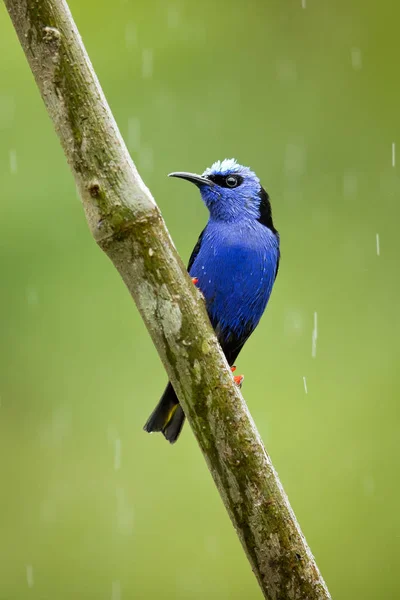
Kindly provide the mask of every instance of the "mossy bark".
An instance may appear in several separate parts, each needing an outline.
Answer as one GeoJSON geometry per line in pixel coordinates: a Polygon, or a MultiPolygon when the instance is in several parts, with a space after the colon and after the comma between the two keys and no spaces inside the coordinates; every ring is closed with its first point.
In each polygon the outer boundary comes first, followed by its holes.
{"type": "Polygon", "coordinates": [[[149,191],[142,181],[127,151],[99,84],[65,0],[4,0],[79,188],[88,223],[94,238],[119,271],[142,316],[176,391],[265,597],[271,600],[286,599],[318,600],[331,598],[240,392],[234,384],[231,373],[210,325],[201,296],[192,284],[171,240],[160,213],[149,191]]]}

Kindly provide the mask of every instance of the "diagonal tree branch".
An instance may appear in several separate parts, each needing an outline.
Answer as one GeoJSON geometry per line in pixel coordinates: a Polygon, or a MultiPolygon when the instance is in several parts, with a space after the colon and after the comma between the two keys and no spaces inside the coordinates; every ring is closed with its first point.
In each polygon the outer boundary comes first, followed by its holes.
{"type": "Polygon", "coordinates": [[[131,160],[104,96],[65,0],[4,0],[49,113],[52,119],[78,186],[89,226],[95,240],[117,268],[133,298],[149,331],[203,453],[215,482],[265,597],[271,600],[295,599],[324,600],[330,596],[241,394],[234,384],[231,373],[211,327],[202,301],[174,247],[158,208],[131,160]]]}

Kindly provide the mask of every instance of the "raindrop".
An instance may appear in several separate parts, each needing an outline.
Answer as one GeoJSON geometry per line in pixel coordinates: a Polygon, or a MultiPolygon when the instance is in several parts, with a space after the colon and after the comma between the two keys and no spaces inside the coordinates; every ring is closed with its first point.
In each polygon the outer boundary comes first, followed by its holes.
{"type": "Polygon", "coordinates": [[[147,146],[148,147],[144,146],[141,150],[140,159],[141,168],[146,171],[150,172],[153,171],[154,167],[153,150],[151,147],[147,146]]]}
{"type": "Polygon", "coordinates": [[[72,417],[71,412],[68,406],[60,406],[53,409],[52,420],[51,426],[54,443],[58,443],[64,440],[69,434],[71,429],[72,421],[72,417]]]}
{"type": "Polygon", "coordinates": [[[305,393],[308,394],[308,391],[306,378],[307,377],[303,376],[303,381],[305,393]]]}
{"type": "Polygon", "coordinates": [[[379,233],[376,233],[376,248],[377,256],[380,256],[380,240],[379,233]]]}
{"type": "Polygon", "coordinates": [[[117,580],[112,582],[112,589],[111,600],[121,600],[121,585],[119,580],[117,580]]]}
{"type": "Polygon", "coordinates": [[[288,311],[285,317],[284,326],[285,335],[301,335],[303,331],[303,316],[300,311],[294,309],[290,309],[292,310],[288,311]]]}
{"type": "Polygon", "coordinates": [[[283,83],[295,83],[297,80],[297,71],[296,64],[293,60],[288,60],[282,59],[284,60],[278,60],[276,66],[277,76],[279,81],[283,83]]]}
{"type": "Polygon", "coordinates": [[[351,172],[346,172],[343,177],[343,193],[345,197],[356,196],[358,189],[358,179],[356,174],[351,172]]]}
{"type": "Polygon", "coordinates": [[[284,161],[284,165],[285,171],[288,176],[299,176],[303,174],[305,170],[306,164],[306,150],[304,146],[297,144],[289,143],[286,147],[285,157],[284,161]]]}
{"type": "Polygon", "coordinates": [[[142,74],[143,78],[151,78],[153,74],[153,51],[150,49],[143,49],[142,54],[142,74]]]}
{"type": "Polygon", "coordinates": [[[206,553],[207,552],[212,558],[217,558],[218,554],[218,540],[216,536],[211,535],[204,539],[206,553]]]}
{"type": "Polygon", "coordinates": [[[302,0],[302,8],[305,9],[306,7],[306,0],[302,0]]]}
{"type": "Polygon", "coordinates": [[[363,483],[364,493],[366,496],[370,496],[374,494],[375,490],[375,481],[372,475],[366,475],[368,476],[364,477],[363,483]]]}
{"type": "Polygon", "coordinates": [[[395,142],[393,142],[392,145],[392,167],[395,167],[395,158],[396,160],[395,154],[396,150],[395,146],[395,142]]]}
{"type": "Polygon", "coordinates": [[[135,24],[131,22],[126,24],[125,31],[125,39],[126,49],[130,49],[137,45],[137,29],[135,24]]]}
{"type": "Polygon", "coordinates": [[[116,487],[116,501],[117,505],[116,512],[117,528],[119,532],[126,535],[130,535],[133,530],[133,524],[134,520],[133,511],[132,507],[128,503],[126,497],[125,490],[121,487],[116,487]]]}
{"type": "Polygon", "coordinates": [[[115,441],[114,465],[114,470],[118,471],[121,467],[121,441],[118,437],[115,441]]]}
{"type": "Polygon", "coordinates": [[[172,29],[173,28],[177,28],[179,25],[180,19],[180,15],[178,7],[175,5],[169,5],[168,7],[167,22],[168,27],[172,29]]]}
{"type": "Polygon", "coordinates": [[[33,565],[26,565],[26,575],[28,587],[31,588],[34,586],[33,565]]]}
{"type": "Polygon", "coordinates": [[[140,149],[140,141],[141,133],[140,120],[136,117],[130,117],[128,121],[128,143],[130,150],[138,152],[140,149]]]}
{"type": "Polygon", "coordinates": [[[362,56],[361,51],[359,48],[353,47],[351,50],[351,60],[352,66],[354,70],[360,70],[362,67],[362,56]]]}
{"type": "Polygon", "coordinates": [[[67,438],[70,433],[72,424],[72,416],[69,407],[65,406],[58,406],[53,409],[51,419],[43,424],[40,428],[39,433],[40,439],[43,446],[56,446],[62,443],[67,438]]]}
{"type": "Polygon", "coordinates": [[[37,306],[39,302],[39,297],[37,289],[33,287],[28,287],[26,290],[26,298],[28,305],[33,306],[37,306]]]}
{"type": "Polygon", "coordinates": [[[312,357],[315,358],[317,353],[317,340],[318,336],[317,323],[317,312],[314,312],[314,326],[312,334],[312,357]]]}
{"type": "Polygon", "coordinates": [[[18,170],[17,157],[16,151],[17,150],[13,149],[9,151],[10,170],[12,174],[16,174],[18,170]]]}
{"type": "Polygon", "coordinates": [[[107,428],[107,438],[109,443],[115,443],[115,441],[118,437],[118,433],[117,428],[113,425],[109,424],[107,428]]]}

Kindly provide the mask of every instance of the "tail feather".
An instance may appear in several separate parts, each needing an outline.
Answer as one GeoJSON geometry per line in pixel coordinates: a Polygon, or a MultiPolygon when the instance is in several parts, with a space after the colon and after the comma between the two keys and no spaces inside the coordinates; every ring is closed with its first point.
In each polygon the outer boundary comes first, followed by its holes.
{"type": "Polygon", "coordinates": [[[152,413],[144,426],[144,430],[148,432],[162,432],[166,439],[172,444],[177,440],[184,424],[185,416],[171,383],[168,383],[165,391],[158,404],[152,413]]]}
{"type": "Polygon", "coordinates": [[[165,437],[171,444],[175,443],[179,436],[183,427],[185,419],[185,415],[182,408],[180,404],[178,404],[177,407],[169,421],[162,431],[162,432],[165,437]]]}

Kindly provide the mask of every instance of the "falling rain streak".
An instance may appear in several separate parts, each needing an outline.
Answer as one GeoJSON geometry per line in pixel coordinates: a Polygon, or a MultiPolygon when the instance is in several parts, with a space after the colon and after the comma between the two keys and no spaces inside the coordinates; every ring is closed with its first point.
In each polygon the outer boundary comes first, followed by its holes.
{"type": "Polygon", "coordinates": [[[16,150],[14,149],[12,150],[10,150],[9,155],[10,166],[10,170],[12,174],[16,174],[18,169],[17,161],[17,157],[16,150]]]}
{"type": "Polygon", "coordinates": [[[380,256],[380,242],[379,233],[376,233],[376,248],[377,256],[380,256]]]}
{"type": "Polygon", "coordinates": [[[302,8],[305,9],[306,7],[306,0],[302,0],[302,8]]]}
{"type": "Polygon", "coordinates": [[[115,441],[114,463],[114,470],[118,471],[121,467],[121,441],[118,437],[115,441]]]}
{"type": "Polygon", "coordinates": [[[27,584],[29,588],[32,588],[34,584],[33,569],[32,565],[27,565],[26,568],[26,572],[27,584]]]}
{"type": "Polygon", "coordinates": [[[394,141],[392,144],[392,167],[395,167],[395,158],[396,160],[395,154],[396,150],[394,141]]]}
{"type": "Polygon", "coordinates": [[[167,23],[169,28],[175,28],[179,26],[180,19],[180,15],[179,10],[177,6],[171,5],[172,6],[168,6],[168,8],[167,23]]]}
{"type": "Polygon", "coordinates": [[[112,589],[111,600],[121,600],[121,586],[120,581],[117,580],[112,582],[112,589]]]}
{"type": "Polygon", "coordinates": [[[351,51],[351,58],[352,66],[354,70],[360,70],[362,67],[362,57],[361,50],[358,48],[352,48],[351,51]]]}
{"type": "Polygon", "coordinates": [[[153,151],[152,147],[148,146],[142,146],[141,151],[140,161],[140,165],[141,169],[142,169],[149,172],[153,171],[154,167],[154,160],[153,151]]]}
{"type": "Polygon", "coordinates": [[[119,485],[116,489],[116,523],[118,532],[124,535],[131,535],[133,530],[134,519],[133,508],[128,501],[124,488],[119,485]]]}
{"type": "Polygon", "coordinates": [[[303,381],[305,393],[308,394],[308,391],[306,378],[307,377],[303,376],[303,381]]]}
{"type": "Polygon", "coordinates": [[[130,49],[137,45],[137,29],[135,24],[133,23],[127,23],[125,30],[125,39],[126,49],[130,49]]]}
{"type": "Polygon", "coordinates": [[[141,131],[140,120],[136,117],[130,117],[128,121],[128,144],[130,149],[137,152],[140,150],[141,144],[141,131]]]}
{"type": "Polygon", "coordinates": [[[312,334],[312,358],[316,358],[317,348],[317,340],[318,336],[317,325],[317,312],[314,312],[314,326],[312,334]]]}
{"type": "Polygon", "coordinates": [[[39,302],[39,297],[37,289],[33,287],[28,287],[26,290],[26,298],[28,305],[32,306],[36,306],[39,302]]]}
{"type": "Polygon", "coordinates": [[[153,74],[153,51],[150,49],[143,49],[142,56],[142,74],[143,78],[151,78],[153,74]]]}
{"type": "Polygon", "coordinates": [[[346,197],[350,197],[355,195],[357,194],[358,186],[358,179],[356,174],[351,172],[348,172],[344,174],[343,179],[343,192],[346,197]]]}

